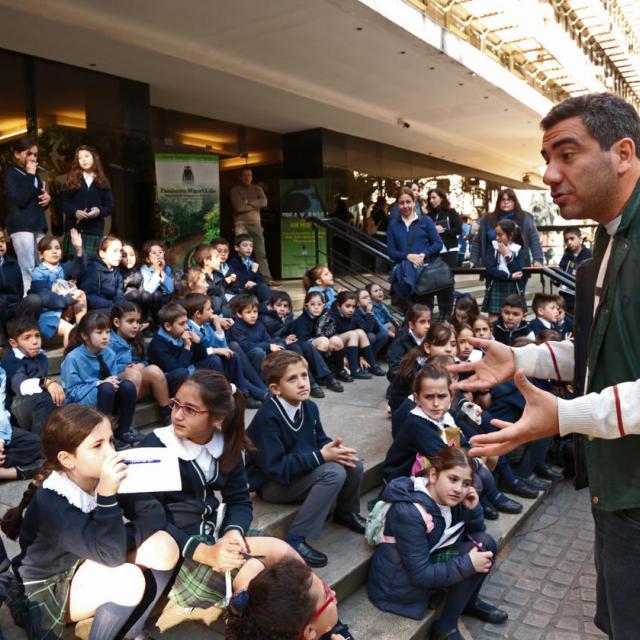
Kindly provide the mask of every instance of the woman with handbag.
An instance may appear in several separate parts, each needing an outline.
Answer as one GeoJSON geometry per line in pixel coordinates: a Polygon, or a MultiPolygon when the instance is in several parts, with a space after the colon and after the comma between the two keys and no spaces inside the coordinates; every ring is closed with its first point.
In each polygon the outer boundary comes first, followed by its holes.
{"type": "Polygon", "coordinates": [[[415,205],[415,196],[411,188],[403,187],[399,190],[397,201],[399,215],[390,217],[388,229],[388,255],[395,263],[391,278],[391,292],[393,303],[406,308],[410,300],[433,307],[435,289],[430,292],[426,281],[429,280],[427,271],[438,257],[443,245],[442,241],[430,217],[417,215],[415,205]]]}

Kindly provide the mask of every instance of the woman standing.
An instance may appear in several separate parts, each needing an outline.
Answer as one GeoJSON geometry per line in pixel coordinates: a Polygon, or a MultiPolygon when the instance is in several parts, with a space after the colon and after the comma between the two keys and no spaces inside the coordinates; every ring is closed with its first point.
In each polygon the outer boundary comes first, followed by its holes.
{"type": "Polygon", "coordinates": [[[543,253],[540,239],[532,215],[523,210],[513,189],[505,188],[499,192],[494,211],[482,217],[479,224],[479,229],[472,242],[470,253],[470,268],[484,266],[484,257],[487,251],[487,247],[496,239],[495,227],[501,220],[506,219],[512,220],[519,227],[523,242],[523,250],[524,266],[542,267],[543,263],[543,253]]]}
{"type": "MultiPolygon", "coordinates": [[[[391,286],[392,294],[394,301],[404,306],[408,304],[407,296],[403,294],[403,284],[400,280],[401,276],[401,263],[406,260],[417,270],[431,259],[437,257],[443,246],[442,242],[430,217],[417,215],[416,208],[415,195],[409,187],[401,187],[398,193],[397,206],[399,215],[390,217],[388,229],[388,255],[395,263],[391,286]]],[[[412,296],[413,301],[433,306],[433,293],[421,299],[417,296],[412,296]]]]}
{"type": "Polygon", "coordinates": [[[16,141],[12,150],[14,164],[5,171],[4,184],[7,201],[7,211],[6,226],[14,248],[22,276],[24,292],[28,291],[31,283],[31,272],[35,266],[37,255],[37,244],[47,231],[47,224],[44,211],[52,199],[42,179],[36,175],[37,168],[38,148],[34,138],[23,138],[16,141]]]}
{"type": "MultiPolygon", "coordinates": [[[[446,192],[440,188],[433,188],[428,191],[428,200],[427,204],[428,212],[444,245],[441,251],[441,256],[451,269],[458,265],[458,237],[462,231],[462,225],[459,214],[450,205],[446,192]]],[[[446,319],[450,317],[453,306],[453,287],[438,292],[438,304],[441,320],[446,319]]]]}
{"type": "Polygon", "coordinates": [[[61,205],[65,218],[63,248],[63,253],[66,255],[74,252],[70,239],[70,231],[73,227],[78,230],[82,237],[84,251],[87,258],[97,255],[97,248],[101,238],[104,234],[104,219],[112,214],[113,200],[109,182],[104,173],[99,156],[93,148],[82,144],[76,150],[73,163],[64,186],[61,197],[61,205]]]}

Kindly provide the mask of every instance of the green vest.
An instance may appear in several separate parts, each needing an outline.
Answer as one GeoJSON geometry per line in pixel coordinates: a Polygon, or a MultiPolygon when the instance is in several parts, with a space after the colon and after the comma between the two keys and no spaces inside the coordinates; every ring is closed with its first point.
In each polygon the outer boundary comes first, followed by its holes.
{"type": "MultiPolygon", "coordinates": [[[[640,379],[640,181],[623,210],[620,226],[613,238],[613,243],[600,305],[591,328],[588,352],[589,377],[586,392],[597,392],[616,384],[640,379]]],[[[626,435],[615,440],[585,439],[585,445],[592,504],[609,511],[640,507],[640,435],[626,435]]],[[[598,227],[594,249],[594,258],[600,263],[610,238],[603,227],[598,227]]],[[[638,411],[640,411],[640,398],[638,398],[638,411]]]]}

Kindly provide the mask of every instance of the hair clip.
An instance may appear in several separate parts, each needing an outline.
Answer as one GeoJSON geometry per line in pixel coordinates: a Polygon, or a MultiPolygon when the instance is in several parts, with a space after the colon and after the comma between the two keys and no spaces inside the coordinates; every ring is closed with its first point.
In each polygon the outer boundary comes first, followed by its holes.
{"type": "Polygon", "coordinates": [[[248,590],[242,590],[233,595],[231,599],[230,603],[233,608],[237,610],[243,610],[249,606],[250,600],[250,595],[248,590]]]}
{"type": "Polygon", "coordinates": [[[235,395],[237,391],[237,386],[233,383],[232,382],[230,383],[231,391],[232,395],[235,395]]]}

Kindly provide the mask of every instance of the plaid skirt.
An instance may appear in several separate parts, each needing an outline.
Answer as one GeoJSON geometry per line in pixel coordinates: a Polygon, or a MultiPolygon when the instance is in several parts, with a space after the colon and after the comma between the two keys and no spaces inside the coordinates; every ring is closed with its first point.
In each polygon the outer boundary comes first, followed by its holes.
{"type": "Polygon", "coordinates": [[[517,281],[505,281],[493,279],[487,281],[487,286],[482,306],[482,311],[486,313],[497,314],[501,312],[504,300],[510,295],[515,294],[520,294],[520,287],[517,281]]]}
{"type": "MultiPolygon", "coordinates": [[[[185,558],[182,562],[168,597],[176,605],[185,608],[205,608],[214,607],[225,608],[227,592],[226,585],[226,576],[224,572],[218,572],[208,565],[202,564],[192,559],[185,558]]],[[[199,542],[210,545],[215,544],[215,539],[210,535],[196,536],[199,542]]],[[[257,529],[250,529],[246,537],[255,537],[268,535],[257,529]]],[[[239,570],[230,571],[232,582],[239,570]]]]}
{"type": "Polygon", "coordinates": [[[73,577],[81,562],[79,561],[66,571],[43,580],[28,582],[21,584],[13,579],[7,591],[7,603],[16,624],[26,630],[29,640],[62,640],[67,622],[67,616],[70,590],[73,577]]]}
{"type": "MultiPolygon", "coordinates": [[[[81,233],[83,244],[83,255],[89,258],[98,255],[98,248],[102,236],[84,233],[81,233]]],[[[65,231],[63,238],[63,247],[62,245],[63,256],[75,257],[75,250],[70,240],[70,236],[68,231],[65,231]]]]}

